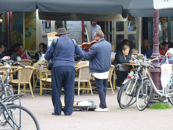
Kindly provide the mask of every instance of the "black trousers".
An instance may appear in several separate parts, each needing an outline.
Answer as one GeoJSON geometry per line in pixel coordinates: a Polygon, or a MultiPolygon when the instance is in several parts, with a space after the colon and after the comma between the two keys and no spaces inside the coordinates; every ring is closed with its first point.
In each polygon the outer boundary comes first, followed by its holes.
{"type": "Polygon", "coordinates": [[[121,87],[122,84],[124,80],[127,76],[127,73],[125,72],[121,72],[123,71],[116,70],[117,80],[116,82],[116,86],[121,87]]]}
{"type": "Polygon", "coordinates": [[[64,87],[65,95],[65,100],[64,98],[65,104],[65,106],[63,111],[65,115],[71,115],[73,112],[74,94],[74,86],[75,72],[75,68],[72,66],[60,66],[56,67],[51,70],[52,76],[52,100],[54,108],[54,113],[59,114],[61,114],[62,108],[62,106],[60,98],[61,94],[61,90],[62,86],[64,87]]]}

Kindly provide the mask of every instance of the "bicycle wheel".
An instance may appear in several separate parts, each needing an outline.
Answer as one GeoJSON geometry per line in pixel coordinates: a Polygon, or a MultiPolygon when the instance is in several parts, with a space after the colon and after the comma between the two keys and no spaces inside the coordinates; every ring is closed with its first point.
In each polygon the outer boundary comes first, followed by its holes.
{"type": "MultiPolygon", "coordinates": [[[[168,101],[173,105],[173,95],[171,94],[169,95],[172,97],[168,97],[168,101]]],[[[170,93],[173,93],[173,84],[169,87],[168,94],[170,93]]],[[[171,78],[172,78],[172,77],[171,76],[171,78]]]]}
{"type": "Polygon", "coordinates": [[[137,91],[136,98],[137,98],[136,101],[137,99],[136,103],[137,101],[137,106],[138,110],[143,111],[148,105],[150,101],[152,93],[153,90],[152,85],[149,79],[145,79],[143,82],[143,85],[140,86],[137,91]]]}
{"type": "Polygon", "coordinates": [[[131,79],[126,78],[121,86],[119,92],[118,90],[117,98],[118,104],[120,99],[120,94],[121,90],[124,86],[125,85],[124,82],[129,82],[127,81],[131,79]]]}
{"type": "Polygon", "coordinates": [[[23,130],[40,130],[40,128],[37,120],[33,114],[27,109],[25,107],[21,106],[21,116],[20,113],[20,106],[18,105],[9,105],[8,104],[7,109],[11,117],[13,118],[11,119],[7,113],[7,112],[5,109],[3,112],[4,117],[6,117],[7,118],[6,123],[6,125],[4,126],[0,126],[0,130],[2,128],[4,130],[9,130],[11,129],[20,130],[18,129],[23,130]],[[12,122],[12,119],[14,120],[12,122]],[[21,119],[21,123],[20,121],[21,119]]]}
{"type": "Polygon", "coordinates": [[[120,90],[119,97],[119,104],[120,108],[124,109],[132,105],[136,102],[136,99],[134,98],[136,93],[137,81],[137,79],[129,79],[122,87],[120,90]]]}

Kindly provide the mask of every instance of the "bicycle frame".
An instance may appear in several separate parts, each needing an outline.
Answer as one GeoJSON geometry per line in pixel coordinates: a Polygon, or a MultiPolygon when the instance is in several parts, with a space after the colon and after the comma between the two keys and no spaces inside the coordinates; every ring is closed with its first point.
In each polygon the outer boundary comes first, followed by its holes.
{"type": "MultiPolygon", "coordinates": [[[[8,104],[6,105],[3,101],[0,101],[0,105],[1,109],[0,111],[0,115],[3,114],[5,118],[5,119],[7,122],[11,127],[11,128],[15,129],[17,126],[18,129],[21,128],[21,101],[20,96],[23,96],[21,95],[16,95],[14,96],[13,96],[14,97],[10,99],[14,101],[13,102],[15,101],[13,100],[19,99],[20,113],[19,111],[20,115],[19,126],[17,125],[13,118],[10,114],[8,109],[7,108],[8,105],[11,105],[15,103],[8,104]],[[10,119],[11,120],[13,124],[12,125],[9,121],[9,117],[10,119]],[[7,116],[8,115],[7,117],[5,114],[2,113],[7,112],[7,116]],[[14,98],[17,97],[19,98],[14,98]]],[[[12,96],[8,96],[11,97],[12,97],[12,96]]]]}
{"type": "Polygon", "coordinates": [[[172,94],[173,96],[173,92],[168,94],[167,95],[166,88],[161,89],[163,90],[158,90],[155,85],[147,69],[145,69],[145,74],[149,79],[152,85],[152,87],[157,94],[162,97],[167,97],[165,98],[170,97],[171,97],[172,94]]]}

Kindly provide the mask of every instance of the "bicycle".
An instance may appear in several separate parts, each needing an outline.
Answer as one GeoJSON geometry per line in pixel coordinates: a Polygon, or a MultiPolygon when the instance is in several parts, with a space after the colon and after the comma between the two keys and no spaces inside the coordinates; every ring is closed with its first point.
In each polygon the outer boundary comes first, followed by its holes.
{"type": "MultiPolygon", "coordinates": [[[[9,61],[2,59],[0,59],[0,61],[6,62],[8,65],[7,70],[6,78],[3,84],[2,77],[4,75],[0,75],[0,86],[1,84],[0,89],[0,97],[1,99],[7,96],[12,95],[14,94],[12,88],[12,87],[9,83],[10,77],[11,71],[10,73],[12,65],[16,65],[20,66],[24,68],[25,66],[19,63],[20,62],[15,62],[11,60],[9,61]]],[[[14,73],[18,71],[18,69],[12,72],[13,73],[14,73]]],[[[4,71],[3,71],[5,75],[6,72],[4,71]]]]}
{"type": "MultiPolygon", "coordinates": [[[[24,129],[24,130],[30,128],[28,129],[35,130],[40,130],[40,128],[37,120],[33,114],[27,109],[25,107],[21,106],[21,102],[20,97],[24,95],[23,94],[15,95],[12,93],[8,94],[8,91],[6,90],[12,90],[11,86],[9,83],[9,79],[10,73],[13,73],[19,70],[17,68],[15,71],[11,72],[10,71],[12,65],[19,65],[23,67],[25,67],[24,66],[17,62],[9,61],[10,66],[8,67],[6,80],[5,80],[3,84],[1,77],[0,79],[1,81],[2,91],[3,97],[2,95],[0,96],[4,98],[1,98],[0,103],[0,129],[3,128],[3,130],[7,128],[7,129],[12,128],[12,129],[17,130],[24,129]],[[19,99],[19,105],[14,104],[14,101],[17,99],[19,99]],[[10,86],[10,89],[6,89],[6,86],[10,86]],[[32,124],[28,126],[28,123],[32,123],[32,124]],[[27,128],[26,127],[27,125],[27,128]]],[[[7,73],[3,71],[1,72],[0,73],[0,77],[5,74],[7,73]]]]}
{"type": "MultiPolygon", "coordinates": [[[[144,73],[144,77],[147,77],[148,78],[147,81],[143,82],[145,81],[141,80],[141,84],[137,91],[137,95],[136,96],[137,100],[136,101],[138,110],[142,111],[147,107],[149,102],[150,102],[151,97],[155,95],[152,92],[153,88],[154,90],[158,96],[166,100],[167,98],[169,102],[173,105],[173,85],[167,85],[167,87],[160,90],[157,89],[152,79],[148,70],[148,69],[145,68],[150,67],[154,68],[154,66],[150,61],[150,59],[145,65],[144,73]]],[[[173,76],[171,76],[171,79],[173,79],[173,76]]]]}
{"type": "Polygon", "coordinates": [[[4,124],[1,124],[0,129],[2,128],[3,130],[12,128],[14,130],[22,130],[20,129],[27,130],[40,130],[40,127],[38,122],[34,115],[26,108],[22,106],[21,107],[21,102],[20,97],[24,96],[22,95],[24,94],[18,94],[14,95],[8,96],[4,98],[0,102],[0,115],[3,115],[4,119],[4,124]],[[15,105],[13,102],[17,99],[19,99],[19,105],[15,105]],[[6,104],[6,102],[11,102],[11,104],[6,104]]]}
{"type": "MultiPolygon", "coordinates": [[[[132,105],[136,102],[136,94],[139,87],[141,83],[142,77],[143,79],[143,70],[144,66],[142,62],[143,61],[138,61],[135,57],[134,60],[136,63],[136,67],[133,66],[133,70],[132,68],[130,72],[127,76],[127,77],[122,84],[122,85],[118,93],[117,99],[119,104],[120,108],[124,109],[132,105]]],[[[145,77],[145,80],[147,80],[147,77],[145,77]]],[[[153,59],[152,61],[156,60],[157,59],[153,59]]],[[[132,54],[135,55],[139,55],[137,54],[132,54]]],[[[140,55],[142,55],[144,57],[141,53],[140,55]]]]}

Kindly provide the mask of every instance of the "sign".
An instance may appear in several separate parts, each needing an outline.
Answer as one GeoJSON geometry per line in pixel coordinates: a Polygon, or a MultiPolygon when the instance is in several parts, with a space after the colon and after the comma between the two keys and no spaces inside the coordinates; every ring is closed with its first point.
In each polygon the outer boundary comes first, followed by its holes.
{"type": "Polygon", "coordinates": [[[164,9],[173,8],[173,0],[153,0],[154,9],[164,9]]]}

